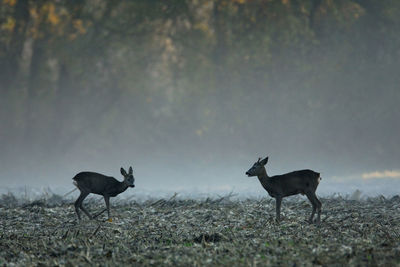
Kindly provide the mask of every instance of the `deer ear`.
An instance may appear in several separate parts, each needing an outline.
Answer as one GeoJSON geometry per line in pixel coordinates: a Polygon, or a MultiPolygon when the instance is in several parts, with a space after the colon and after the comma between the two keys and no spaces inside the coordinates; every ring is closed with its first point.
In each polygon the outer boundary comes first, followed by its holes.
{"type": "Polygon", "coordinates": [[[268,157],[267,157],[261,161],[261,164],[266,165],[268,161],[268,157]]]}
{"type": "Polygon", "coordinates": [[[127,174],[125,170],[121,167],[120,171],[123,176],[126,176],[127,174]]]}
{"type": "Polygon", "coordinates": [[[132,175],[133,174],[133,170],[131,166],[129,169],[129,174],[132,175]]]}

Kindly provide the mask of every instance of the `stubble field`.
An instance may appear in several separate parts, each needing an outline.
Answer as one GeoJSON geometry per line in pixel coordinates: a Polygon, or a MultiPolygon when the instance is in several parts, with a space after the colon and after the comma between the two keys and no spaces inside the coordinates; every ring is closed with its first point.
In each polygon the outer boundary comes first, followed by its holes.
{"type": "MultiPolygon", "coordinates": [[[[3,195],[0,204],[0,265],[22,266],[50,265],[55,266],[99,265],[104,266],[130,265],[154,266],[202,266],[206,265],[243,266],[269,265],[274,266],[309,266],[313,265],[334,266],[400,266],[400,197],[396,196],[388,199],[380,197],[363,200],[349,200],[341,197],[321,198],[323,204],[322,221],[319,226],[309,224],[304,220],[310,213],[311,207],[306,198],[296,197],[284,199],[282,206],[282,221],[279,225],[275,221],[275,202],[269,198],[246,200],[231,200],[229,196],[219,198],[198,200],[172,198],[148,200],[144,202],[111,200],[113,221],[107,223],[105,214],[91,221],[86,217],[78,224],[71,200],[64,200],[58,196],[33,202],[22,202],[9,195],[3,195]]],[[[102,209],[105,204],[100,200],[89,199],[85,203],[87,208],[93,213],[102,209]]]]}

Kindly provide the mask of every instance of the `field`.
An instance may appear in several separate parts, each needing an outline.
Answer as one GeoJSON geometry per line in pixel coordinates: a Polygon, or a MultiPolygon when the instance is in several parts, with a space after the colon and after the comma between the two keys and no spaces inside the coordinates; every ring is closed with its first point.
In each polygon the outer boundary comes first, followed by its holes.
{"type": "MultiPolygon", "coordinates": [[[[304,197],[285,198],[282,205],[282,222],[278,225],[274,219],[275,202],[269,198],[246,200],[231,200],[230,196],[212,199],[194,200],[177,198],[148,200],[143,202],[111,200],[113,222],[107,222],[105,213],[91,222],[84,216],[81,222],[77,222],[71,200],[65,200],[57,196],[35,201],[21,202],[11,195],[3,195],[0,204],[1,227],[0,232],[0,265],[35,266],[39,265],[64,266],[91,265],[114,266],[118,265],[193,266],[215,265],[230,266],[254,266],[258,265],[285,266],[309,266],[314,265],[335,266],[400,266],[400,197],[396,196],[388,199],[381,197],[359,200],[350,200],[340,197],[322,198],[323,209],[321,226],[306,224],[305,219],[311,211],[311,206],[304,197]]],[[[101,210],[104,206],[103,201],[90,199],[84,204],[92,212],[101,210]]]]}

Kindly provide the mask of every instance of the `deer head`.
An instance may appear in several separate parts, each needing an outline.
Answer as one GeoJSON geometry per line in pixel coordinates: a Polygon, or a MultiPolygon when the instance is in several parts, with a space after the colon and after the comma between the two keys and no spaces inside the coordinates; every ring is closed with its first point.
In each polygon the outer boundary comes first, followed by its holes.
{"type": "Polygon", "coordinates": [[[249,177],[257,176],[261,175],[266,172],[265,171],[264,165],[266,165],[268,161],[268,157],[267,157],[264,159],[262,161],[260,157],[257,162],[255,162],[251,168],[245,173],[249,177]]]}
{"type": "Polygon", "coordinates": [[[135,187],[134,182],[135,180],[133,175],[133,171],[132,167],[129,168],[129,172],[128,173],[121,167],[120,171],[123,176],[124,176],[124,180],[123,182],[129,187],[135,187]]]}

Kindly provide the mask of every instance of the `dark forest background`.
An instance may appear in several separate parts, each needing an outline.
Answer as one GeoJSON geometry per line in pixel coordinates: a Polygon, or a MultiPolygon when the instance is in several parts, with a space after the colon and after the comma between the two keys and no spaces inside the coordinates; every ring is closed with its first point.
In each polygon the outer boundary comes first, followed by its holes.
{"type": "Polygon", "coordinates": [[[191,184],[193,179],[204,179],[204,183],[212,184],[218,179],[223,183],[247,182],[244,172],[260,156],[270,155],[271,174],[302,168],[316,169],[328,177],[399,168],[400,142],[400,0],[143,0],[127,1],[105,0],[0,0],[0,172],[2,183],[70,183],[70,178],[80,170],[95,170],[117,176],[120,166],[134,165],[138,181],[149,187],[156,181],[158,185],[191,184]]]}

